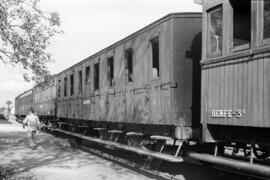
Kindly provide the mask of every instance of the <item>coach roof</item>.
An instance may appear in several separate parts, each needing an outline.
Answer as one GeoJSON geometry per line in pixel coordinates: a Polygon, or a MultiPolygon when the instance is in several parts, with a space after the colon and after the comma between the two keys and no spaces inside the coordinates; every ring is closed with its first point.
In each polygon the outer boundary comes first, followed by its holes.
{"type": "Polygon", "coordinates": [[[109,50],[114,48],[119,45],[126,42],[131,39],[159,25],[164,22],[169,20],[173,18],[202,18],[202,13],[200,12],[184,12],[182,13],[171,13],[157,20],[141,29],[124,38],[96,53],[77,63],[66,69],[62,71],[57,74],[55,74],[56,76],[66,72],[83,63],[92,59],[96,58],[103,53],[109,50]]]}

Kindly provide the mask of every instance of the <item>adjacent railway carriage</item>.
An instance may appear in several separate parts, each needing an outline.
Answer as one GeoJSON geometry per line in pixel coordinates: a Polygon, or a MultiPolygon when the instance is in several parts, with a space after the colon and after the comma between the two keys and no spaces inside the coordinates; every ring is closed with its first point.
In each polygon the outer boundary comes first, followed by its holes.
{"type": "Polygon", "coordinates": [[[126,132],[132,131],[139,132],[150,135],[163,135],[180,138],[192,138],[198,137],[198,129],[200,125],[199,117],[200,107],[200,65],[199,63],[201,55],[201,13],[177,13],[171,14],[155,22],[120,41],[95,54],[62,72],[56,76],[57,98],[57,115],[61,121],[71,122],[76,124],[90,124],[94,127],[99,127],[122,130],[126,132]]]}
{"type": "Polygon", "coordinates": [[[33,88],[33,106],[34,110],[39,116],[40,120],[47,124],[47,121],[56,120],[56,103],[55,105],[56,95],[55,76],[52,76],[51,78],[44,82],[39,84],[34,87],[33,88]]]}
{"type": "Polygon", "coordinates": [[[29,109],[32,107],[33,103],[33,96],[32,89],[31,89],[27,91],[26,91],[15,98],[15,116],[19,119],[24,118],[27,114],[29,109]]]}
{"type": "Polygon", "coordinates": [[[202,76],[202,90],[201,94],[202,98],[201,109],[201,122],[203,126],[203,142],[235,142],[238,144],[252,144],[254,147],[255,155],[260,153],[261,157],[267,157],[269,153],[270,137],[270,52],[270,46],[269,42],[270,32],[270,1],[264,0],[248,0],[244,2],[237,0],[213,0],[211,1],[203,0],[203,27],[202,76]]]}
{"type": "MultiPolygon", "coordinates": [[[[38,85],[33,89],[35,109],[40,116],[52,120],[54,116],[58,122],[58,128],[53,127],[53,131],[63,133],[74,137],[128,150],[151,157],[173,162],[178,162],[182,160],[178,155],[181,149],[181,155],[225,167],[238,172],[251,174],[258,177],[270,178],[270,171],[269,166],[265,166],[266,161],[257,160],[268,158],[270,151],[270,23],[270,1],[264,0],[246,0],[245,2],[237,0],[203,0],[195,2],[202,4],[203,8],[203,16],[199,13],[180,13],[170,14],[114,44],[93,55],[56,75],[52,79],[53,83],[49,86],[38,85]],[[167,140],[175,140],[170,150],[176,150],[174,156],[162,153],[165,146],[169,144],[167,140]],[[249,158],[250,163],[230,159],[236,156],[239,160],[245,156],[249,158]],[[125,137],[125,141],[117,142],[120,135],[125,137]],[[98,135],[99,139],[91,136],[98,135]],[[252,164],[255,156],[256,163],[252,164]],[[145,147],[140,149],[136,147],[145,147]]],[[[21,117],[31,102],[24,99],[32,97],[32,89],[16,97],[16,115],[21,117]]]]}

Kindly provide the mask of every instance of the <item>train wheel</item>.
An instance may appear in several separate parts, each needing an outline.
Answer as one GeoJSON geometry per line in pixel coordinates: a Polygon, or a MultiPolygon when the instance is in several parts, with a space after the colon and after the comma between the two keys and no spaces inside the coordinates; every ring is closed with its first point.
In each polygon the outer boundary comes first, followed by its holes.
{"type": "Polygon", "coordinates": [[[257,144],[253,144],[254,151],[254,155],[259,159],[267,159],[265,158],[269,157],[269,155],[268,148],[265,146],[264,146],[257,144]]]}

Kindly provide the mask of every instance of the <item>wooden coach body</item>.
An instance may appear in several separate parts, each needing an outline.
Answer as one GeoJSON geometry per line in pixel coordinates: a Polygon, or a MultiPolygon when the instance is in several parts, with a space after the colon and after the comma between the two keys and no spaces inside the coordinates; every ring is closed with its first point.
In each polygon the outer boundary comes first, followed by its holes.
{"type": "Polygon", "coordinates": [[[56,91],[55,80],[55,76],[51,76],[53,77],[49,80],[39,84],[34,87],[33,88],[33,103],[34,111],[37,113],[41,120],[46,119],[53,118],[56,116],[55,111],[55,105],[56,91]]]}
{"type": "Polygon", "coordinates": [[[31,107],[32,109],[33,101],[33,96],[32,89],[31,89],[27,91],[26,91],[15,98],[15,113],[16,117],[25,117],[28,113],[28,111],[31,107]]]}
{"type": "Polygon", "coordinates": [[[200,65],[199,63],[201,55],[201,13],[177,13],[175,14],[170,14],[112,45],[69,68],[60,73],[56,76],[57,98],[57,116],[63,120],[71,120],[75,123],[81,123],[90,122],[96,126],[105,126],[110,129],[115,128],[127,131],[135,131],[147,134],[159,134],[173,136],[180,138],[190,138],[195,136],[193,130],[200,126],[199,116],[200,112],[200,65]]]}
{"type": "Polygon", "coordinates": [[[269,42],[270,34],[270,1],[263,0],[257,1],[218,0],[203,0],[203,30],[202,73],[202,90],[201,94],[202,98],[201,121],[203,125],[203,137],[204,141],[222,141],[226,140],[251,142],[252,141],[258,141],[269,142],[270,112],[270,46],[269,42]]]}

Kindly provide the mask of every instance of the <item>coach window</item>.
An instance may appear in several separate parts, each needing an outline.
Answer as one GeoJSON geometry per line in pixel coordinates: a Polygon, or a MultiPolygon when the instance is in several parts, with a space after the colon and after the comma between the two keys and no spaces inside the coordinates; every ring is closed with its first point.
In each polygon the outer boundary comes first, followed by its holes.
{"type": "Polygon", "coordinates": [[[90,66],[87,66],[85,69],[85,84],[91,83],[90,82],[90,66]]]}
{"type": "Polygon", "coordinates": [[[72,73],[70,76],[70,96],[74,95],[74,76],[72,73]]]}
{"type": "Polygon", "coordinates": [[[81,69],[78,73],[78,94],[81,95],[82,93],[82,73],[81,69]]]}
{"type": "Polygon", "coordinates": [[[268,41],[267,42],[269,45],[270,41],[270,1],[268,0],[264,0],[263,5],[263,39],[268,41]]]}
{"type": "Polygon", "coordinates": [[[152,76],[153,78],[158,77],[160,76],[159,57],[159,37],[157,37],[155,38],[151,40],[150,40],[152,48],[152,76]]]}
{"type": "Polygon", "coordinates": [[[132,82],[133,80],[133,52],[131,48],[129,50],[128,48],[125,52],[126,63],[126,67],[127,79],[128,82],[132,82]]]}
{"type": "Polygon", "coordinates": [[[58,80],[58,97],[62,96],[61,95],[61,80],[58,80]]]}
{"type": "Polygon", "coordinates": [[[243,3],[242,1],[236,0],[230,0],[230,2],[233,12],[233,24],[232,22],[233,28],[233,46],[234,50],[239,50],[246,49],[250,48],[251,34],[251,0],[247,0],[243,3]]]}
{"type": "Polygon", "coordinates": [[[108,82],[110,87],[113,86],[114,74],[114,59],[113,57],[109,57],[107,60],[107,68],[108,78],[108,82]]]}
{"type": "Polygon", "coordinates": [[[99,62],[95,64],[94,65],[94,90],[98,90],[99,88],[99,62]]]}
{"type": "Polygon", "coordinates": [[[65,77],[64,80],[64,95],[66,98],[67,94],[67,77],[65,77]]]}
{"type": "Polygon", "coordinates": [[[212,10],[208,11],[208,32],[207,36],[208,50],[207,56],[210,57],[216,57],[221,56],[222,50],[222,29],[223,17],[222,15],[223,11],[221,6],[217,7],[219,8],[210,9],[212,10]]]}

